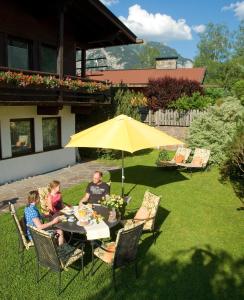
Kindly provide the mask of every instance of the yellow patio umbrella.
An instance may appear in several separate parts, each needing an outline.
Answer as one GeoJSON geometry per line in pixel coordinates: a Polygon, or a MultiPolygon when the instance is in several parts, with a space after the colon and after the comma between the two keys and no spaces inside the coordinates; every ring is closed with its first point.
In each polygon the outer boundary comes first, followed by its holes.
{"type": "Polygon", "coordinates": [[[91,127],[71,136],[71,140],[65,147],[87,147],[120,150],[122,151],[122,196],[124,193],[124,151],[132,153],[142,149],[153,148],[163,146],[167,146],[182,145],[182,142],[159,130],[145,124],[125,115],[119,115],[119,116],[91,127]]]}

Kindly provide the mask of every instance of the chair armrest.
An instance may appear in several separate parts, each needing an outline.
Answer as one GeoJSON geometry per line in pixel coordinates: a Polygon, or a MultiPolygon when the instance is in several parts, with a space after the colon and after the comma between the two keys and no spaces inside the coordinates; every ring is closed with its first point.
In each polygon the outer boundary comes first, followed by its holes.
{"type": "Polygon", "coordinates": [[[155,219],[156,216],[152,217],[143,219],[135,219],[134,217],[133,221],[147,221],[155,219]]]}

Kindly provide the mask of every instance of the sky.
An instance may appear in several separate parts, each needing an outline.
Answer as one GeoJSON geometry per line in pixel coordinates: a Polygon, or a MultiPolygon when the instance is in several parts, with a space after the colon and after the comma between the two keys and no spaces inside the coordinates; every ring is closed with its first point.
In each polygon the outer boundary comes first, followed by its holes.
{"type": "Polygon", "coordinates": [[[197,55],[197,44],[199,40],[199,33],[204,32],[206,24],[210,22],[217,23],[226,24],[231,31],[237,30],[241,20],[244,20],[244,1],[212,0],[100,0],[128,27],[139,37],[147,41],[158,41],[174,48],[184,57],[192,59],[197,55]]]}

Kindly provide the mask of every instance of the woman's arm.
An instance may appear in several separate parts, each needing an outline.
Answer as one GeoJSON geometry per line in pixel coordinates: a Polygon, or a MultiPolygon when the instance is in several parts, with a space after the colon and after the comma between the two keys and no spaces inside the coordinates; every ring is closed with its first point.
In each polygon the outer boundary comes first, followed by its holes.
{"type": "Polygon", "coordinates": [[[39,218],[33,218],[33,222],[38,229],[44,229],[54,225],[55,223],[56,225],[59,221],[59,217],[54,218],[52,221],[51,221],[47,223],[43,223],[45,224],[41,223],[41,222],[39,218]]]}

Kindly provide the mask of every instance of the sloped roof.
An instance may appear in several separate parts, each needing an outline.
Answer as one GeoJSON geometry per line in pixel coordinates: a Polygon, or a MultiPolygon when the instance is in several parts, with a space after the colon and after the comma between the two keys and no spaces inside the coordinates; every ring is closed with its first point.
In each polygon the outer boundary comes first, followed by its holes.
{"type": "Polygon", "coordinates": [[[147,85],[150,79],[155,79],[165,77],[170,77],[178,79],[182,78],[197,81],[201,84],[203,83],[206,71],[206,68],[179,68],[177,69],[172,69],[168,70],[162,69],[141,69],[119,70],[110,70],[91,72],[86,74],[90,77],[88,78],[94,79],[108,81],[112,82],[114,84],[118,84],[122,83],[130,85],[147,85]]]}
{"type": "Polygon", "coordinates": [[[48,17],[53,20],[54,24],[58,26],[58,20],[61,9],[64,9],[64,28],[70,32],[76,37],[77,47],[87,49],[132,44],[136,44],[138,41],[136,35],[119,20],[101,1],[97,0],[44,0],[40,1],[26,0],[18,1],[20,0],[9,0],[9,1],[17,4],[21,10],[24,10],[39,20],[40,19],[48,17]]]}

